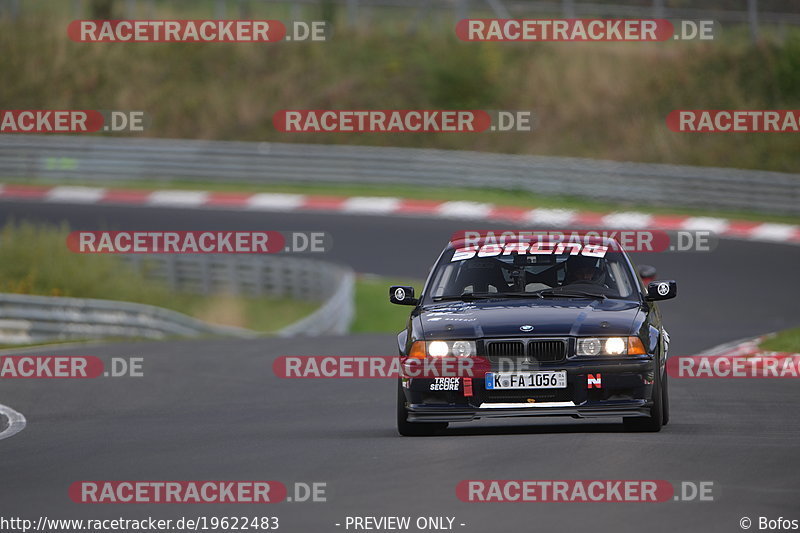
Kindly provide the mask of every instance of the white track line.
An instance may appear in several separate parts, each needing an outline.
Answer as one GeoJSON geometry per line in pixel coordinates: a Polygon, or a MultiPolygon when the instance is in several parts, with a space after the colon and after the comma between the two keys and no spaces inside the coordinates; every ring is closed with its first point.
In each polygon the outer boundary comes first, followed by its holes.
{"type": "Polygon", "coordinates": [[[8,426],[4,431],[0,432],[0,440],[8,438],[22,431],[26,426],[27,422],[24,415],[4,405],[0,404],[0,415],[4,415],[8,420],[8,426]]]}
{"type": "Polygon", "coordinates": [[[478,202],[464,201],[448,201],[439,205],[436,211],[440,217],[449,218],[474,219],[487,219],[494,206],[491,204],[478,202]]]}
{"type": "Polygon", "coordinates": [[[540,224],[549,226],[570,225],[579,214],[572,210],[562,209],[550,209],[540,208],[531,210],[527,216],[527,222],[531,224],[540,224]]]}
{"type": "Polygon", "coordinates": [[[101,188],[89,187],[65,186],[59,186],[51,189],[45,196],[45,201],[52,202],[81,203],[87,203],[91,204],[99,202],[105,194],[105,189],[101,188]]]}
{"type": "Polygon", "coordinates": [[[255,210],[278,211],[289,211],[297,209],[301,207],[305,200],[305,196],[298,194],[268,193],[258,193],[250,196],[247,202],[246,209],[255,210]]]}
{"type": "Polygon", "coordinates": [[[649,214],[637,212],[615,212],[604,216],[602,220],[603,224],[610,228],[633,229],[644,229],[651,225],[653,217],[649,214]]]}
{"type": "Polygon", "coordinates": [[[771,223],[765,223],[758,226],[751,231],[751,237],[760,240],[765,240],[781,242],[791,239],[791,238],[798,227],[792,225],[771,223]]]}
{"type": "Polygon", "coordinates": [[[173,190],[158,190],[151,193],[146,203],[151,206],[168,207],[201,207],[207,200],[209,193],[204,191],[173,190]]]}
{"type": "Polygon", "coordinates": [[[388,197],[350,197],[343,204],[342,209],[345,213],[362,214],[384,214],[391,213],[397,210],[401,202],[400,198],[388,197]]]}

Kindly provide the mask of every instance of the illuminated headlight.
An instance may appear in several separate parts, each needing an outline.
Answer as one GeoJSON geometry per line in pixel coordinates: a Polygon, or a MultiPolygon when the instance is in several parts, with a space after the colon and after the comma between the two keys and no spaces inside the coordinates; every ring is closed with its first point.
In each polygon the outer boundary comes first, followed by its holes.
{"type": "Polygon", "coordinates": [[[604,352],[609,355],[619,355],[623,354],[627,352],[627,344],[624,338],[617,337],[611,337],[604,340],[604,352]]]}
{"type": "Polygon", "coordinates": [[[432,341],[428,343],[427,349],[429,357],[444,357],[448,356],[465,357],[470,357],[476,355],[476,345],[474,341],[460,340],[456,341],[432,341]]]}
{"type": "Polygon", "coordinates": [[[614,355],[645,355],[646,351],[643,344],[639,338],[635,336],[628,337],[587,338],[577,338],[576,355],[581,356],[614,355]]]}
{"type": "Polygon", "coordinates": [[[446,341],[433,341],[428,344],[428,355],[432,357],[444,357],[448,355],[449,351],[449,347],[446,341]]]}

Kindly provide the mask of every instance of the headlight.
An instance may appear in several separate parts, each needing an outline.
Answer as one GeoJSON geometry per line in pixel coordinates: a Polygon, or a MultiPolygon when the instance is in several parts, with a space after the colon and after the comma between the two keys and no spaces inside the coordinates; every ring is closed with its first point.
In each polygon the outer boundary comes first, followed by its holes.
{"type": "Polygon", "coordinates": [[[604,345],[604,350],[606,354],[613,355],[619,355],[627,352],[627,344],[625,339],[618,337],[612,337],[605,340],[604,345]]]}
{"type": "Polygon", "coordinates": [[[453,356],[460,357],[469,357],[475,355],[476,350],[474,341],[453,341],[451,348],[451,352],[453,356]]]}
{"type": "Polygon", "coordinates": [[[441,340],[426,342],[416,340],[409,356],[413,358],[422,358],[426,355],[430,357],[438,358],[450,356],[463,358],[475,356],[477,352],[475,341],[469,340],[443,341],[441,340]]]}
{"type": "Polygon", "coordinates": [[[428,355],[432,357],[444,357],[448,355],[449,351],[449,347],[447,343],[443,341],[433,341],[428,344],[428,355]]]}
{"type": "Polygon", "coordinates": [[[646,354],[642,341],[636,336],[628,337],[584,338],[577,339],[576,348],[576,355],[581,356],[612,355],[641,355],[646,354]]]}
{"type": "Polygon", "coordinates": [[[595,338],[583,338],[577,340],[577,355],[590,356],[598,355],[601,350],[601,343],[599,339],[595,338]]]}

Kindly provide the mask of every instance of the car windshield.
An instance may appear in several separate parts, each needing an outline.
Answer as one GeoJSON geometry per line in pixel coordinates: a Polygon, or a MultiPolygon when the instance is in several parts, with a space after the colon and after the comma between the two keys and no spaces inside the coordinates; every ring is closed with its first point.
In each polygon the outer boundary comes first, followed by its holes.
{"type": "Polygon", "coordinates": [[[436,267],[426,291],[426,298],[433,301],[509,297],[520,297],[543,298],[548,297],[636,299],[638,284],[633,275],[626,257],[620,251],[607,251],[601,254],[585,255],[573,249],[570,253],[519,253],[500,248],[487,252],[468,247],[448,249],[442,256],[436,267]]]}

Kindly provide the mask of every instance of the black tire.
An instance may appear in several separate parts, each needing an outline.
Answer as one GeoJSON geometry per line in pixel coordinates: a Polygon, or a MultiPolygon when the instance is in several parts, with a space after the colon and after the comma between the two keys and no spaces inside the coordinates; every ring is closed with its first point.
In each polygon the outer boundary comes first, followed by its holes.
{"type": "Polygon", "coordinates": [[[397,415],[397,429],[400,435],[405,436],[430,436],[447,428],[448,423],[429,423],[409,422],[407,419],[407,411],[405,405],[405,396],[400,382],[398,380],[397,415]]]}
{"type": "Polygon", "coordinates": [[[662,378],[660,372],[659,365],[656,365],[657,371],[655,375],[655,380],[652,393],[653,404],[650,412],[650,416],[646,417],[627,417],[623,418],[623,423],[626,430],[637,432],[658,432],[662,429],[664,415],[663,406],[663,401],[664,397],[662,385],[662,378]]]}
{"type": "Polygon", "coordinates": [[[661,388],[662,390],[662,426],[665,426],[669,423],[670,415],[669,397],[668,390],[668,375],[665,371],[661,388]]]}

